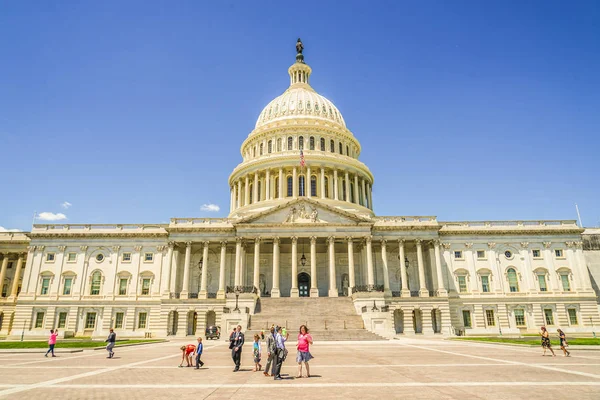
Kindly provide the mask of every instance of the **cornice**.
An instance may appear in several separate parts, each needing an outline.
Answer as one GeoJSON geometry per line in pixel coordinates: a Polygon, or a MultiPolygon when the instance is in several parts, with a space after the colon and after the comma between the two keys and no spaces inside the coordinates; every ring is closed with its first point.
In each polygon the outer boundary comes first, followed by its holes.
{"type": "Polygon", "coordinates": [[[88,239],[101,238],[164,238],[168,237],[168,232],[160,233],[119,233],[115,232],[109,233],[97,233],[93,232],[81,233],[52,232],[48,232],[46,233],[31,233],[30,236],[32,239],[49,238],[84,238],[88,239]]]}

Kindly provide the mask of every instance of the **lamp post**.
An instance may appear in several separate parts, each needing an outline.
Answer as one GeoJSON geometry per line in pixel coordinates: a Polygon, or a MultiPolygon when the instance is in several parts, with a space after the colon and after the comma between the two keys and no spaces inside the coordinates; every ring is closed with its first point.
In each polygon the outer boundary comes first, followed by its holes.
{"type": "Polygon", "coordinates": [[[592,328],[592,333],[594,338],[596,338],[596,337],[593,321],[592,317],[589,317],[592,328]]]}
{"type": "Polygon", "coordinates": [[[300,259],[300,260],[302,267],[305,267],[306,263],[306,259],[304,251],[304,241],[302,244],[302,255],[300,259]]]}
{"type": "Polygon", "coordinates": [[[234,289],[234,291],[236,298],[236,305],[234,311],[240,312],[238,305],[239,296],[241,293],[242,292],[240,287],[238,286],[237,285],[234,289]]]}
{"type": "Polygon", "coordinates": [[[23,342],[24,338],[24,332],[26,324],[26,320],[24,320],[23,324],[21,337],[20,341],[23,342]]]}

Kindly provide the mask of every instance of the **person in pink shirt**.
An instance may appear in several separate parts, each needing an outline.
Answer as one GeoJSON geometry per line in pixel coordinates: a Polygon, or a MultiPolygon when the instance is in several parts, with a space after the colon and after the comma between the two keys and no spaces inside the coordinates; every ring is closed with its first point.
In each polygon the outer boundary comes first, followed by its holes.
{"type": "Polygon", "coordinates": [[[51,330],[48,342],[49,348],[46,354],[45,355],[47,358],[49,353],[52,353],[52,357],[56,357],[54,353],[54,348],[57,341],[58,331],[59,330],[51,330]]]}
{"type": "Polygon", "coordinates": [[[298,339],[297,348],[298,352],[296,361],[298,362],[298,373],[296,378],[302,378],[302,363],[304,363],[306,368],[306,377],[309,378],[310,377],[309,366],[309,362],[313,357],[309,350],[309,345],[313,345],[313,340],[311,335],[309,334],[308,329],[305,324],[300,326],[300,331],[298,335],[298,339]]]}

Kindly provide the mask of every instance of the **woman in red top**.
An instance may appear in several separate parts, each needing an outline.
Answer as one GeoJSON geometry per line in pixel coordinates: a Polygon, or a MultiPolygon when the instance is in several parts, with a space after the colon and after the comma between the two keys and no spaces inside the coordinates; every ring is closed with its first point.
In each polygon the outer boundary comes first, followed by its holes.
{"type": "Polygon", "coordinates": [[[184,359],[187,363],[187,367],[193,366],[193,362],[192,358],[194,353],[196,349],[196,346],[192,344],[188,344],[187,346],[182,346],[181,345],[180,350],[182,350],[182,360],[179,366],[179,367],[183,367],[183,365],[184,359]]]}
{"type": "Polygon", "coordinates": [[[302,363],[304,363],[306,368],[306,378],[310,377],[309,366],[309,362],[313,357],[309,350],[309,345],[313,344],[312,336],[308,332],[308,328],[304,325],[300,325],[300,331],[298,335],[297,353],[298,371],[296,378],[302,378],[302,363]]]}

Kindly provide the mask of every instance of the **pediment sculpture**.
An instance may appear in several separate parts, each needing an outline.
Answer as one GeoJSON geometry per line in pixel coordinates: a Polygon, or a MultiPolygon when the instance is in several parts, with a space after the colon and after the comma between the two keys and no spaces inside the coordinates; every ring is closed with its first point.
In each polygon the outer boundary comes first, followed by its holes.
{"type": "Polygon", "coordinates": [[[297,207],[292,206],[289,210],[285,223],[311,223],[324,222],[319,220],[318,215],[318,210],[314,207],[310,207],[310,211],[303,203],[297,207]]]}

